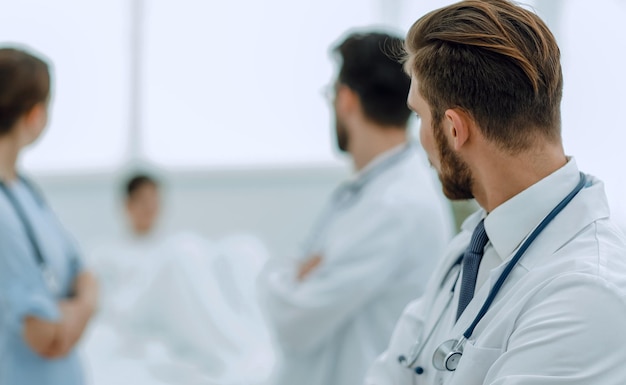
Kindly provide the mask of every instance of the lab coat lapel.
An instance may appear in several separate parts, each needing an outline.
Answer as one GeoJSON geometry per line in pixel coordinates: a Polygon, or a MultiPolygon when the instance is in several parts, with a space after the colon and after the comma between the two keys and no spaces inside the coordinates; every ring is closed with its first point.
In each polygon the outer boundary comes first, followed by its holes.
{"type": "Polygon", "coordinates": [[[554,254],[578,233],[586,227],[598,220],[608,218],[610,216],[608,204],[602,182],[592,179],[591,186],[583,189],[540,235],[534,243],[529,248],[526,255],[520,260],[520,264],[529,270],[538,264],[542,264],[542,258],[554,254]]]}
{"type": "MultiPolygon", "coordinates": [[[[582,190],[578,194],[540,235],[522,257],[519,263],[525,270],[529,270],[544,258],[553,254],[579,232],[590,224],[597,220],[609,217],[609,210],[602,182],[591,180],[592,185],[582,190]]],[[[482,285],[452,329],[449,338],[458,338],[471,324],[483,305],[490,291],[511,259],[512,255],[507,257],[505,262],[490,271],[489,278],[486,283],[482,285]]],[[[519,265],[513,271],[494,300],[494,305],[512,286],[512,282],[519,280],[519,265]]],[[[458,302],[458,292],[453,301],[454,307],[458,302]]],[[[457,292],[460,284],[460,279],[457,285],[457,292]]]]}

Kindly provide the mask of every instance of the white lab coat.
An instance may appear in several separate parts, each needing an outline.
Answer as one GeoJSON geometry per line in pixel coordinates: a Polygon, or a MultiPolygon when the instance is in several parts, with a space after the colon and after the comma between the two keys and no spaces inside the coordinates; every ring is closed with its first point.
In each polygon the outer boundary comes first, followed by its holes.
{"type": "Polygon", "coordinates": [[[397,156],[402,149],[395,149],[373,161],[352,183],[358,183],[371,172],[376,173],[353,199],[344,199],[341,206],[333,198],[313,231],[301,260],[318,253],[323,256],[323,263],[301,283],[296,281],[297,262],[268,266],[260,279],[260,296],[269,322],[273,327],[278,344],[283,353],[282,365],[278,368],[274,383],[284,385],[303,385],[358,384],[363,382],[367,369],[384,349],[402,310],[413,297],[421,295],[437,261],[442,255],[452,230],[451,211],[424,159],[415,147],[410,147],[404,157],[390,166],[382,166],[391,156],[397,156]]]}
{"type": "Polygon", "coordinates": [[[626,324],[626,240],[609,219],[609,211],[602,182],[588,176],[588,184],[536,239],[513,270],[495,300],[467,343],[456,372],[438,372],[432,365],[433,352],[444,341],[460,337],[472,322],[507,262],[525,238],[560,200],[567,195],[579,181],[578,169],[573,159],[564,167],[503,204],[486,216],[485,225],[490,241],[486,248],[479,274],[484,276],[484,282],[458,321],[454,321],[458,300],[458,289],[439,324],[435,322],[449,296],[456,274],[452,272],[442,286],[450,267],[467,246],[473,230],[485,213],[481,210],[466,220],[462,232],[452,242],[446,257],[436,270],[424,296],[408,306],[397,326],[387,351],[380,356],[368,373],[366,385],[438,384],[455,385],[490,384],[494,385],[569,384],[626,384],[626,335],[623,331],[626,324]],[[423,339],[434,329],[417,363],[425,370],[420,376],[399,364],[397,357],[408,354],[416,339],[423,339]],[[488,266],[495,256],[501,259],[499,264],[483,269],[483,261],[488,266]]]}

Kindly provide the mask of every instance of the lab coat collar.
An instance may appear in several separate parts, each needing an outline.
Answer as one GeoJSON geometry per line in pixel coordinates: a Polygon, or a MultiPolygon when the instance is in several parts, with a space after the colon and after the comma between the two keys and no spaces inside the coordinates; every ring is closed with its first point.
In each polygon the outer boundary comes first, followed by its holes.
{"type": "Polygon", "coordinates": [[[370,176],[377,173],[377,170],[385,167],[388,162],[393,162],[392,158],[400,156],[402,152],[407,151],[412,146],[410,142],[408,142],[396,146],[380,154],[373,159],[363,168],[353,175],[353,176],[349,181],[350,184],[361,186],[366,183],[370,176]]]}
{"type": "Polygon", "coordinates": [[[535,244],[540,244],[542,253],[532,253],[533,245],[528,249],[529,256],[521,258],[520,263],[525,269],[530,270],[541,261],[541,257],[553,254],[572,238],[586,227],[596,221],[610,217],[610,212],[603,182],[590,175],[586,175],[587,180],[586,187],[582,189],[572,201],[572,202],[563,209],[562,214],[558,215],[549,226],[545,229],[537,240],[535,244]]]}
{"type": "Polygon", "coordinates": [[[499,257],[504,261],[508,260],[512,254],[529,234],[548,214],[577,184],[580,180],[580,175],[575,160],[571,158],[564,166],[497,207],[485,217],[485,228],[490,241],[499,257]]]}
{"type": "MultiPolygon", "coordinates": [[[[507,280],[515,281],[553,255],[578,233],[595,221],[608,218],[610,214],[603,183],[591,175],[586,175],[587,179],[586,185],[540,235],[529,248],[507,280]]],[[[464,332],[478,313],[490,291],[508,263],[504,262],[490,271],[488,284],[483,284],[454,326],[450,335],[457,336],[464,332]]],[[[466,221],[468,226],[480,220],[485,211],[481,210],[474,214],[466,221]]],[[[501,291],[504,293],[514,286],[505,284],[501,291]]],[[[481,324],[480,322],[473,335],[480,335],[481,324]]],[[[556,172],[565,171],[560,176],[571,173],[572,169],[566,170],[561,169],[556,172]]],[[[569,191],[566,191],[558,200],[562,200],[569,191]]],[[[539,223],[535,223],[528,231],[529,233],[539,223]]],[[[560,178],[555,179],[561,182],[568,183],[560,178]]],[[[573,168],[577,173],[577,169],[573,163],[573,168]]],[[[529,234],[522,234],[524,239],[529,234]]],[[[566,167],[571,166],[572,159],[566,167]]],[[[546,186],[553,188],[549,182],[546,186]]],[[[553,207],[549,207],[546,211],[550,211],[553,207]]],[[[504,258],[509,259],[510,254],[504,258]]],[[[510,225],[518,228],[520,226],[510,225]]],[[[573,179],[577,182],[580,179],[573,179]]],[[[524,206],[519,206],[525,210],[524,206]]]]}
{"type": "Polygon", "coordinates": [[[415,147],[409,142],[397,146],[381,154],[371,161],[368,165],[339,186],[335,191],[331,199],[334,205],[333,208],[336,209],[352,202],[365,186],[380,175],[392,169],[396,168],[401,164],[405,163],[406,159],[411,158],[411,155],[416,154],[415,147]]]}

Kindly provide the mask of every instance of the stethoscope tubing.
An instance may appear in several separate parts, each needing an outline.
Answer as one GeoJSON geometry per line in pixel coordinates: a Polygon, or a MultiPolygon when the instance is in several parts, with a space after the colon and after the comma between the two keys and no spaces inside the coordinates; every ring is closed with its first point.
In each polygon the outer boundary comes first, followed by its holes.
{"type": "MultiPolygon", "coordinates": [[[[512,270],[527,250],[538,236],[548,225],[573,199],[585,186],[588,183],[586,177],[581,171],[580,176],[580,180],[576,187],[560,202],[550,212],[531,233],[526,239],[509,262],[490,291],[487,298],[471,324],[465,331],[460,339],[455,342],[455,347],[462,355],[462,346],[472,335],[476,327],[485,315],[495,299],[512,270]]],[[[405,364],[406,360],[403,355],[399,357],[399,362],[408,368],[413,368],[426,345],[450,304],[453,297],[454,288],[460,275],[460,268],[452,289],[452,293],[441,313],[438,317],[437,321],[423,342],[417,341],[414,345],[410,359],[411,363],[405,364]],[[417,349],[417,344],[422,345],[417,349]]],[[[452,268],[461,263],[463,256],[460,256],[450,268],[445,276],[441,286],[443,287],[443,283],[449,275],[452,268]]]]}
{"type": "Polygon", "coordinates": [[[466,340],[470,338],[475,328],[487,312],[512,270],[527,250],[538,236],[548,225],[571,201],[582,189],[587,182],[585,176],[581,171],[580,176],[580,180],[576,187],[556,206],[550,212],[540,223],[527,238],[507,265],[490,291],[488,296],[472,323],[463,334],[466,340]]]}
{"type": "MultiPolygon", "coordinates": [[[[3,181],[0,181],[0,190],[4,193],[23,226],[32,248],[38,266],[43,270],[45,269],[47,265],[33,227],[24,210],[13,193],[8,188],[3,181]]],[[[20,177],[20,179],[29,189],[35,196],[34,190],[30,184],[24,178],[20,177]]],[[[42,199],[38,198],[36,199],[40,200],[42,199]]]]}

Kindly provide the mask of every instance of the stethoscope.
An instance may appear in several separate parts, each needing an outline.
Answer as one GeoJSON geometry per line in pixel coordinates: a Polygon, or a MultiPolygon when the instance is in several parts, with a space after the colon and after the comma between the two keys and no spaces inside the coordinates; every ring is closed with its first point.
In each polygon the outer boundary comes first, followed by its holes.
{"type": "MultiPolygon", "coordinates": [[[[488,296],[471,324],[460,338],[444,341],[435,351],[432,358],[432,364],[438,371],[455,371],[462,357],[465,343],[472,335],[476,327],[487,312],[510,273],[526,251],[537,237],[548,225],[573,199],[587,184],[586,176],[580,172],[580,180],[576,187],[547,215],[525,240],[507,265],[490,291],[488,296]]],[[[450,268],[444,277],[441,287],[445,284],[452,270],[458,266],[458,271],[446,303],[429,333],[423,341],[419,340],[415,342],[408,357],[402,355],[398,357],[399,363],[419,375],[424,372],[424,368],[416,365],[418,359],[450,305],[454,294],[454,290],[461,271],[460,265],[462,261],[463,255],[461,255],[450,268]]]]}
{"type": "Polygon", "coordinates": [[[332,193],[330,200],[330,205],[326,208],[318,219],[303,249],[307,253],[315,252],[314,248],[320,241],[333,218],[341,211],[346,210],[357,202],[365,186],[370,183],[378,177],[394,167],[410,156],[414,150],[414,144],[409,142],[397,152],[382,160],[372,168],[368,170],[356,180],[343,183],[332,193]]]}
{"type": "MultiPolygon", "coordinates": [[[[21,222],[23,226],[30,244],[33,250],[36,262],[41,271],[44,280],[49,290],[55,294],[60,291],[60,284],[55,273],[46,262],[36,237],[34,229],[23,208],[19,203],[15,195],[7,187],[4,182],[0,180],[0,188],[7,198],[21,222]]],[[[38,194],[33,186],[24,178],[20,176],[19,179],[31,192],[40,206],[44,206],[45,203],[42,197],[38,194]]]]}

